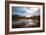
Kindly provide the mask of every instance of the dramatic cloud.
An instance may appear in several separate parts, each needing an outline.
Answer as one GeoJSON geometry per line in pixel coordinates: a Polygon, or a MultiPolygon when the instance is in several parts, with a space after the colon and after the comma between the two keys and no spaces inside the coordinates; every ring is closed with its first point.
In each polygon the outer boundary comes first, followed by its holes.
{"type": "Polygon", "coordinates": [[[35,16],[39,16],[40,14],[40,8],[28,7],[12,7],[12,11],[13,15],[16,15],[28,17],[35,16]]]}

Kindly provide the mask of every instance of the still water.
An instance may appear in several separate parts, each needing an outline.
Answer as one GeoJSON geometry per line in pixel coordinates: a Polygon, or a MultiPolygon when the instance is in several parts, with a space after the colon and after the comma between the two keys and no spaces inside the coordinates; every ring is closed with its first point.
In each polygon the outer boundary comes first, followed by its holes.
{"type": "Polygon", "coordinates": [[[38,20],[34,20],[28,19],[26,20],[20,20],[12,21],[12,25],[13,27],[17,27],[17,29],[20,25],[20,29],[22,27],[30,27],[38,25],[36,24],[40,22],[38,20]]]}

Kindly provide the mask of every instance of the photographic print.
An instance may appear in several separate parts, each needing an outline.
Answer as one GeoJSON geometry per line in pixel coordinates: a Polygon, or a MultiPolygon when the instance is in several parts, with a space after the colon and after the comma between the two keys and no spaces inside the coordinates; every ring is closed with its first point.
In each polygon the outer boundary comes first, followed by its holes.
{"type": "Polygon", "coordinates": [[[12,28],[27,28],[36,27],[40,27],[40,8],[38,7],[23,7],[17,6],[13,6],[12,9],[12,28]]]}
{"type": "Polygon", "coordinates": [[[27,33],[40,32],[44,32],[44,3],[40,3],[32,2],[26,2],[14,1],[7,1],[6,4],[6,10],[5,14],[6,18],[5,16],[6,20],[4,21],[6,21],[5,26],[6,24],[5,30],[6,28],[5,32],[6,30],[6,34],[10,34],[23,33],[27,33]]]}

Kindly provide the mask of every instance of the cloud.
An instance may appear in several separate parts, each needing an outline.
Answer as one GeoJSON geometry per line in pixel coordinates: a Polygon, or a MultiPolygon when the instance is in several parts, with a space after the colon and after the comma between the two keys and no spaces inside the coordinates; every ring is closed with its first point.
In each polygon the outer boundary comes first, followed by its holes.
{"type": "Polygon", "coordinates": [[[35,16],[39,16],[40,14],[40,8],[28,7],[12,7],[13,15],[16,15],[28,17],[35,16]]]}

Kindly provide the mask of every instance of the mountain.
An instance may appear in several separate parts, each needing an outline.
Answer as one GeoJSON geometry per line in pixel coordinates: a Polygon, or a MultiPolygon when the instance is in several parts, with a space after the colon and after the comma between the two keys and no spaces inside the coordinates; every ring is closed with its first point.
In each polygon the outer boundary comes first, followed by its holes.
{"type": "Polygon", "coordinates": [[[17,20],[26,19],[24,20],[28,19],[31,19],[40,20],[40,16],[36,16],[28,17],[24,17],[16,15],[12,15],[12,20],[15,20],[19,19],[17,20]]]}

